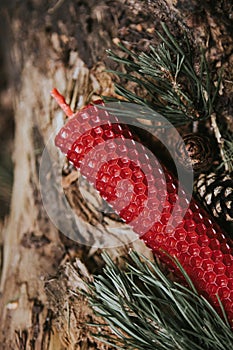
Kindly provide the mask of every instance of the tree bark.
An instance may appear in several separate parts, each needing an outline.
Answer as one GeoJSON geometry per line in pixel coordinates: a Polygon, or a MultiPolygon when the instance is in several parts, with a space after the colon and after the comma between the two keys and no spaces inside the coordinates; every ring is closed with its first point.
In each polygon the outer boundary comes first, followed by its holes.
{"type": "MultiPolygon", "coordinates": [[[[3,259],[1,275],[0,349],[111,349],[91,337],[88,326],[82,324],[86,321],[98,321],[83,297],[72,296],[82,285],[82,277],[89,279],[91,274],[99,271],[102,267],[101,250],[92,247],[101,246],[99,240],[104,231],[114,239],[114,235],[109,228],[117,220],[114,215],[100,213],[97,207],[103,205],[100,199],[93,194],[95,198],[85,202],[80,194],[77,181],[78,174],[70,168],[63,178],[63,185],[70,204],[79,217],[81,228],[79,234],[92,240],[92,246],[81,245],[76,237],[65,237],[53,224],[47,214],[42,201],[39,180],[40,162],[44,148],[50,136],[64,124],[64,118],[50,96],[50,90],[55,86],[65,95],[72,108],[79,108],[101,95],[114,95],[112,76],[105,72],[105,68],[114,66],[107,60],[105,49],[116,48],[115,43],[122,41],[130,48],[140,51],[147,50],[150,44],[156,44],[155,29],[159,28],[162,19],[176,35],[180,35],[186,29],[195,49],[201,45],[208,46],[208,57],[215,72],[222,65],[225,69],[223,83],[224,95],[219,102],[219,115],[227,119],[232,117],[232,92],[233,71],[231,65],[233,59],[232,26],[233,15],[230,1],[209,2],[169,0],[165,1],[113,0],[55,1],[51,2],[31,0],[26,2],[12,1],[2,6],[1,13],[6,18],[7,30],[9,40],[7,69],[10,81],[15,123],[15,130],[13,160],[14,164],[14,180],[9,217],[5,221],[2,231],[3,243],[3,259]]],[[[51,165],[53,174],[59,174],[64,166],[64,161],[55,148],[51,150],[55,161],[51,165]]],[[[127,253],[128,246],[117,249],[108,249],[113,258],[127,253]]],[[[149,254],[143,244],[138,242],[133,243],[137,250],[141,249],[145,254],[149,254]]],[[[54,202],[58,208],[61,204],[61,198],[54,196],[54,202]]],[[[118,222],[117,235],[125,226],[118,222]]],[[[84,193],[88,184],[83,184],[84,193]]]]}

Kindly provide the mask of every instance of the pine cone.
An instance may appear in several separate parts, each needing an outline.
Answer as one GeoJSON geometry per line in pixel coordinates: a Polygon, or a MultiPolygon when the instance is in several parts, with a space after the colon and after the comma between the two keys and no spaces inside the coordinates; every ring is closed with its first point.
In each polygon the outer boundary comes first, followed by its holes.
{"type": "Polygon", "coordinates": [[[233,222],[233,179],[232,174],[226,174],[218,175],[214,173],[208,174],[200,174],[198,178],[195,183],[194,190],[202,201],[213,215],[215,217],[221,220],[233,222]]]}
{"type": "Polygon", "coordinates": [[[183,143],[182,141],[178,143],[176,150],[177,159],[184,168],[188,170],[193,169],[195,173],[200,173],[201,171],[208,170],[210,166],[213,159],[211,150],[210,145],[210,141],[207,137],[199,135],[193,134],[188,134],[183,137],[183,143]]]}

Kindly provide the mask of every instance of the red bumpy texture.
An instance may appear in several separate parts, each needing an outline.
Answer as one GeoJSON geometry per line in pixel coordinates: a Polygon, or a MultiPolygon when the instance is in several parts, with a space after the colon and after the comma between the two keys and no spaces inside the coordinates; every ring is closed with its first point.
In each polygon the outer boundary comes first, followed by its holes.
{"type": "Polygon", "coordinates": [[[71,118],[56,136],[55,143],[67,157],[95,187],[104,199],[108,201],[114,209],[133,229],[153,252],[157,256],[173,271],[181,278],[181,274],[178,268],[167,254],[177,258],[188,274],[199,293],[208,299],[221,315],[217,293],[224,307],[231,326],[233,325],[233,266],[232,241],[228,240],[222,230],[196,201],[192,199],[184,216],[181,212],[187,203],[186,192],[181,190],[182,198],[178,198],[178,182],[169,171],[156,160],[144,146],[136,141],[134,136],[127,126],[119,123],[118,119],[96,105],[90,105],[75,114],[71,118]],[[177,200],[178,204],[174,212],[173,209],[177,200]]]}

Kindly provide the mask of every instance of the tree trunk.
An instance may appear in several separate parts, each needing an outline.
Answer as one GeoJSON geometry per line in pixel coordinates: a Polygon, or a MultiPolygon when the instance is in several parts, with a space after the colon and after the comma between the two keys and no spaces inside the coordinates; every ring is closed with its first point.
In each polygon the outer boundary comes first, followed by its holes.
{"type": "MultiPolygon", "coordinates": [[[[104,70],[114,65],[107,59],[105,49],[112,48],[118,50],[115,44],[121,40],[130,48],[142,51],[148,49],[149,44],[156,44],[155,29],[159,29],[161,20],[165,21],[172,31],[179,36],[186,29],[195,48],[208,45],[208,58],[216,72],[223,65],[225,70],[223,82],[224,98],[220,99],[219,106],[220,115],[227,119],[232,115],[232,90],[233,71],[230,65],[233,59],[232,48],[232,22],[233,16],[230,1],[211,2],[163,0],[157,1],[123,0],[42,1],[32,0],[25,2],[12,1],[1,6],[1,13],[5,18],[7,46],[5,44],[5,68],[8,72],[15,124],[13,160],[14,164],[14,179],[9,217],[5,220],[2,231],[3,243],[3,259],[1,275],[1,322],[0,349],[110,349],[110,346],[103,345],[91,337],[88,326],[82,324],[86,321],[97,321],[96,317],[81,296],[72,299],[72,295],[82,284],[82,277],[91,278],[90,275],[99,271],[102,265],[100,245],[103,234],[110,235],[112,245],[117,245],[117,234],[126,227],[112,214],[102,213],[97,208],[104,205],[93,190],[94,200],[88,193],[92,193],[85,183],[77,184],[78,173],[64,166],[64,161],[54,147],[47,146],[52,155],[51,171],[55,184],[59,185],[60,177],[56,178],[63,168],[63,184],[69,203],[79,218],[79,232],[77,237],[71,235],[67,237],[54,225],[47,213],[42,201],[39,180],[39,172],[43,151],[49,139],[64,123],[63,116],[50,96],[50,91],[54,86],[63,93],[74,109],[80,107],[101,95],[114,95],[112,76],[104,70]],[[87,194],[88,201],[83,199],[83,193],[87,194]],[[112,226],[117,229],[110,231],[112,226]]],[[[49,197],[49,202],[58,209],[63,207],[60,195],[55,191],[54,198],[49,197]]],[[[122,244],[121,248],[109,250],[111,256],[124,255],[129,247],[122,244]]],[[[135,241],[134,246],[149,255],[142,243],[135,241]]],[[[73,231],[71,222],[69,232],[73,231]]]]}

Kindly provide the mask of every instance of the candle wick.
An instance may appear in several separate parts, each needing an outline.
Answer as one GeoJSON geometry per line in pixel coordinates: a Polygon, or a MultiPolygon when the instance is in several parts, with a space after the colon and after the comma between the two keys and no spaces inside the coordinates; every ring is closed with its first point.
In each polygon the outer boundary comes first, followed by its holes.
{"type": "Polygon", "coordinates": [[[51,95],[56,101],[61,108],[63,110],[67,117],[71,117],[75,114],[74,113],[66,102],[64,96],[60,94],[56,88],[55,88],[51,91],[51,95]]]}

